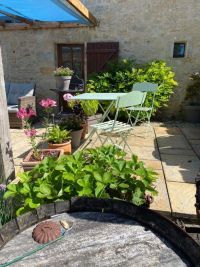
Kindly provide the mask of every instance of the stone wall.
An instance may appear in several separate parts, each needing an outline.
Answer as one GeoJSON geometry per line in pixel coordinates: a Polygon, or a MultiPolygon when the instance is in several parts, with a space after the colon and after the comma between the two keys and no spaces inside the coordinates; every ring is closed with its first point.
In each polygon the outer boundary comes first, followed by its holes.
{"type": "Polygon", "coordinates": [[[80,43],[104,41],[119,41],[120,45],[120,56],[134,59],[138,62],[141,63],[156,59],[161,59],[166,60],[168,64],[174,67],[179,85],[171,99],[168,109],[168,116],[177,115],[180,109],[180,105],[184,98],[185,93],[185,89],[189,81],[189,74],[200,69],[199,55],[200,55],[199,45],[200,41],[199,29],[200,15],[200,2],[197,0],[191,0],[188,4],[188,0],[145,0],[141,1],[135,0],[81,0],[100,22],[99,26],[95,28],[36,30],[12,31],[0,31],[0,44],[5,47],[6,61],[6,78],[14,82],[24,82],[35,81],[37,84],[37,93],[39,98],[48,94],[53,97],[54,93],[48,90],[56,86],[55,79],[52,73],[56,66],[56,44],[61,43],[80,43]],[[172,59],[173,49],[173,43],[176,41],[183,41],[187,42],[186,58],[172,59]]]}

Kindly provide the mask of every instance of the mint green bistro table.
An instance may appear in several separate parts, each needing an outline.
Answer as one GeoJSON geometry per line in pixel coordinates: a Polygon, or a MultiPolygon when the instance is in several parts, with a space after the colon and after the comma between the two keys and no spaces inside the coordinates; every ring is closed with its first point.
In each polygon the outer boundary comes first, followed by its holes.
{"type": "MultiPolygon", "coordinates": [[[[103,122],[106,118],[110,119],[109,116],[110,111],[115,104],[119,97],[123,96],[127,93],[84,93],[75,96],[70,100],[82,100],[80,101],[89,100],[95,100],[99,101],[99,105],[103,112],[103,114],[99,122],[103,122]],[[110,103],[108,106],[106,110],[105,110],[101,104],[101,101],[109,101],[110,103]]],[[[93,129],[85,141],[82,145],[78,150],[83,149],[88,141],[90,141],[92,137],[94,134],[95,130],[93,129]]]]}

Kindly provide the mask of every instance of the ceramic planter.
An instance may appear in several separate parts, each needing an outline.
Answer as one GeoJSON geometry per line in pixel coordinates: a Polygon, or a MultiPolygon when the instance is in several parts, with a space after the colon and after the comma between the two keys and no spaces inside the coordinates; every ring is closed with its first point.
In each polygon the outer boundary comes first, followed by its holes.
{"type": "Polygon", "coordinates": [[[57,76],[57,85],[59,89],[59,90],[64,91],[68,91],[69,89],[70,82],[71,80],[71,76],[57,76]]]}
{"type": "Polygon", "coordinates": [[[84,129],[79,129],[81,130],[73,131],[71,132],[72,142],[72,148],[78,148],[80,146],[81,138],[83,130],[84,129]]]}
{"type": "MultiPolygon", "coordinates": [[[[23,160],[22,162],[22,166],[24,170],[24,171],[28,171],[32,170],[35,166],[39,164],[42,161],[30,159],[32,158],[33,150],[31,150],[28,154],[23,160]]],[[[57,152],[57,158],[58,158],[65,153],[64,152],[62,149],[41,149],[38,151],[44,154],[43,160],[45,156],[48,156],[54,153],[55,152],[57,152]]]]}
{"type": "Polygon", "coordinates": [[[188,122],[195,123],[199,123],[200,121],[200,104],[199,106],[195,105],[187,105],[189,106],[184,106],[184,110],[185,120],[188,122]]]}
{"type": "Polygon", "coordinates": [[[51,149],[60,149],[64,150],[64,154],[71,154],[72,149],[71,148],[71,140],[69,141],[64,143],[58,144],[48,143],[48,147],[51,149]]]}

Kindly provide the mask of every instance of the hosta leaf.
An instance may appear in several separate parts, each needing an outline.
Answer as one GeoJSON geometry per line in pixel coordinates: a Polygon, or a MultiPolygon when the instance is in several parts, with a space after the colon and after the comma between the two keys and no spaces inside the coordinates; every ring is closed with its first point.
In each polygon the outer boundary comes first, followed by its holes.
{"type": "Polygon", "coordinates": [[[64,165],[58,164],[55,168],[55,170],[62,171],[66,171],[66,169],[64,165]]]}
{"type": "Polygon", "coordinates": [[[101,195],[103,190],[105,189],[105,185],[99,182],[97,182],[96,185],[95,191],[95,195],[96,197],[100,197],[100,195],[101,195]]]}
{"type": "Polygon", "coordinates": [[[64,192],[69,193],[71,191],[71,187],[69,186],[68,186],[64,188],[64,192]]]}
{"type": "Polygon", "coordinates": [[[95,171],[93,174],[95,179],[98,181],[102,182],[103,180],[103,178],[100,173],[95,171]]]}
{"type": "Polygon", "coordinates": [[[64,180],[73,181],[74,181],[75,177],[76,176],[72,173],[66,172],[64,172],[62,176],[64,180]]]}
{"type": "Polygon", "coordinates": [[[45,195],[50,195],[51,193],[51,186],[48,184],[44,183],[40,185],[40,192],[45,195]]]}
{"type": "Polygon", "coordinates": [[[4,194],[3,198],[6,199],[11,198],[9,197],[14,197],[16,194],[16,192],[10,191],[6,191],[4,194]]]}
{"type": "Polygon", "coordinates": [[[23,183],[23,187],[20,189],[20,193],[24,195],[25,195],[29,194],[31,190],[30,191],[30,187],[29,184],[25,183],[23,183]]]}
{"type": "Polygon", "coordinates": [[[36,201],[32,200],[34,199],[28,198],[27,198],[25,202],[25,204],[26,204],[32,209],[38,208],[40,205],[40,203],[36,201]]]}
{"type": "Polygon", "coordinates": [[[129,185],[124,183],[120,183],[119,186],[119,187],[124,188],[129,188],[129,185]]]}
{"type": "Polygon", "coordinates": [[[107,172],[106,171],[103,175],[103,181],[106,185],[107,184],[111,182],[112,174],[107,172]]]}
{"type": "Polygon", "coordinates": [[[116,189],[117,188],[117,184],[112,183],[111,185],[110,183],[110,188],[112,189],[116,189]]]}

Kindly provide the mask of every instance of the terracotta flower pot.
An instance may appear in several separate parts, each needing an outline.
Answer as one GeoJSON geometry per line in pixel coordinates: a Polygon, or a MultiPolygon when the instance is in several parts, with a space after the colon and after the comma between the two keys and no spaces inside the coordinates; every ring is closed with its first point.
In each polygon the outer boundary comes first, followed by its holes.
{"type": "Polygon", "coordinates": [[[42,161],[45,157],[46,156],[54,156],[54,153],[57,158],[57,159],[62,155],[64,154],[64,150],[60,149],[40,149],[39,152],[41,152],[42,156],[41,160],[34,160],[33,157],[33,150],[30,151],[27,156],[23,159],[22,164],[22,168],[23,166],[24,171],[29,171],[31,170],[42,161]]]}
{"type": "Polygon", "coordinates": [[[72,148],[78,148],[80,145],[82,135],[83,129],[79,129],[81,130],[72,131],[71,133],[72,141],[72,148]]]}
{"type": "Polygon", "coordinates": [[[48,143],[48,148],[53,149],[62,149],[64,150],[64,154],[71,154],[72,149],[71,146],[71,140],[69,141],[64,143],[58,144],[48,143]]]}

